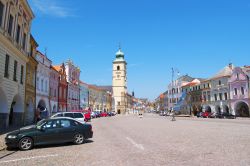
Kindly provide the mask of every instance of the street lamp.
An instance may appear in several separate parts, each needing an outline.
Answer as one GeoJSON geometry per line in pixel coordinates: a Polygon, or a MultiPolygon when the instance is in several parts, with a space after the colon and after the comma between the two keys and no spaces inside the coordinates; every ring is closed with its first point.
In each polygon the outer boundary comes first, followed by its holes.
{"type": "Polygon", "coordinates": [[[172,111],[172,117],[171,121],[176,121],[175,117],[174,104],[173,100],[174,96],[173,90],[174,88],[173,89],[174,83],[174,74],[176,71],[178,76],[179,74],[179,72],[176,68],[175,70],[172,66],[171,70],[172,68],[172,84],[171,88],[172,100],[172,108],[171,113],[172,111]]]}

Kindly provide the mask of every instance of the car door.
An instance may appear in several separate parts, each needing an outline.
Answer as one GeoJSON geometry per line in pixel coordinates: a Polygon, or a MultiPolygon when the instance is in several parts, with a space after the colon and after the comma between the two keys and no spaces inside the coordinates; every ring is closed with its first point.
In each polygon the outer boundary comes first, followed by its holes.
{"type": "Polygon", "coordinates": [[[42,128],[38,133],[36,138],[37,144],[46,144],[59,143],[58,141],[60,137],[59,132],[60,132],[59,128],[60,130],[60,120],[49,120],[40,128],[42,128]]]}
{"type": "Polygon", "coordinates": [[[64,142],[72,141],[74,137],[74,136],[76,133],[76,126],[74,125],[72,120],[66,119],[61,119],[60,122],[61,125],[60,130],[60,139],[64,142]]]}

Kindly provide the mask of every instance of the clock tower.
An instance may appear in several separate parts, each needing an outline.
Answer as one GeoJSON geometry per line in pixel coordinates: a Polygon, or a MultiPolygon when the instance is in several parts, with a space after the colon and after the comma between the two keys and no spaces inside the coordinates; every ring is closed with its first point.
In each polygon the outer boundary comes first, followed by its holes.
{"type": "Polygon", "coordinates": [[[127,63],[124,58],[124,54],[121,50],[121,48],[120,47],[118,51],[116,54],[116,58],[113,62],[113,79],[112,81],[113,95],[115,110],[116,113],[121,114],[125,114],[126,112],[126,105],[127,87],[127,74],[126,70],[127,63]]]}

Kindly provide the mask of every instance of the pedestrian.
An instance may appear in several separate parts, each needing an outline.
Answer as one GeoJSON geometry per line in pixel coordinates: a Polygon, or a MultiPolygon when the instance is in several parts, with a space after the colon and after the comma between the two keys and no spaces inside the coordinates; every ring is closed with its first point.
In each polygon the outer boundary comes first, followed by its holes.
{"type": "Polygon", "coordinates": [[[41,112],[39,108],[37,108],[35,113],[35,117],[36,123],[40,121],[41,119],[41,112]]]}
{"type": "Polygon", "coordinates": [[[176,121],[175,116],[175,112],[176,111],[172,110],[172,120],[170,121],[176,121]]]}

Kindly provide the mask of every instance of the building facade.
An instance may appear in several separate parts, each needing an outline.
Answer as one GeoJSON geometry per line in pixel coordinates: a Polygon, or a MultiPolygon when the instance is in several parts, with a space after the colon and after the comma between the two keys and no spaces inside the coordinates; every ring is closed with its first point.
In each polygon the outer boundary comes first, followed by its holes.
{"type": "Polygon", "coordinates": [[[67,75],[66,76],[66,71],[64,63],[63,63],[60,65],[54,66],[54,67],[57,71],[59,74],[58,93],[58,111],[61,112],[66,112],[67,110],[67,92],[68,86],[66,77],[67,75]]]}
{"type": "Polygon", "coordinates": [[[68,91],[67,98],[67,111],[78,110],[79,110],[80,106],[80,79],[79,81],[80,75],[80,69],[76,66],[75,66],[71,60],[68,60],[65,64],[67,83],[68,81],[68,86],[67,93],[68,91]]]}
{"type": "MultiPolygon", "coordinates": [[[[173,83],[170,83],[168,86],[168,110],[170,110],[174,109],[177,104],[182,96],[182,86],[183,86],[187,84],[193,80],[194,78],[191,77],[187,75],[184,75],[173,81],[173,83]]],[[[179,105],[178,107],[180,107],[179,105]]]]}
{"type": "Polygon", "coordinates": [[[114,111],[119,114],[125,114],[126,110],[126,103],[127,85],[127,67],[126,69],[127,63],[124,58],[124,53],[123,53],[120,48],[116,54],[116,58],[113,62],[113,77],[112,84],[113,92],[114,104],[115,106],[114,111]]]}
{"type": "Polygon", "coordinates": [[[50,75],[49,84],[50,92],[49,90],[50,95],[49,97],[50,107],[51,113],[54,114],[54,113],[58,112],[59,108],[58,110],[58,95],[59,81],[59,77],[60,75],[58,71],[52,66],[50,68],[50,75]]]}
{"type": "Polygon", "coordinates": [[[32,124],[35,120],[36,101],[36,73],[38,62],[35,60],[36,50],[38,46],[38,45],[32,36],[30,38],[30,53],[28,57],[28,61],[26,67],[27,68],[26,73],[26,80],[25,99],[25,112],[24,116],[25,120],[25,125],[28,124],[32,124]]]}
{"type": "Polygon", "coordinates": [[[230,65],[226,66],[214,76],[208,80],[210,80],[211,89],[211,105],[203,105],[203,109],[204,111],[208,110],[212,110],[212,112],[222,113],[223,112],[232,113],[232,111],[230,109],[229,87],[228,84],[229,78],[231,77],[233,69],[234,68],[232,64],[228,64],[230,65]]]}
{"type": "Polygon", "coordinates": [[[50,67],[52,63],[51,60],[48,59],[47,56],[38,51],[37,51],[36,55],[36,59],[38,63],[37,71],[36,84],[36,107],[40,112],[41,118],[46,118],[51,115],[50,105],[49,98],[50,97],[49,92],[49,86],[50,74],[51,72],[50,67]]]}
{"type": "Polygon", "coordinates": [[[26,64],[28,60],[30,33],[31,23],[34,17],[34,15],[27,1],[25,0],[14,1],[12,0],[0,0],[0,95],[0,127],[5,128],[9,126],[18,125],[23,125],[24,114],[25,104],[25,90],[26,64]]]}
{"type": "Polygon", "coordinates": [[[249,73],[249,69],[245,67],[241,68],[242,67],[237,67],[233,69],[233,71],[232,75],[229,80],[230,98],[230,103],[232,114],[242,117],[248,117],[250,116],[249,107],[250,103],[249,94],[249,79],[248,75],[249,73]]]}
{"type": "Polygon", "coordinates": [[[80,109],[87,109],[89,106],[89,91],[88,84],[84,83],[85,82],[80,81],[80,109]]]}

